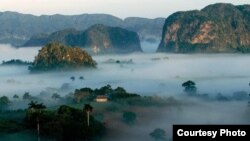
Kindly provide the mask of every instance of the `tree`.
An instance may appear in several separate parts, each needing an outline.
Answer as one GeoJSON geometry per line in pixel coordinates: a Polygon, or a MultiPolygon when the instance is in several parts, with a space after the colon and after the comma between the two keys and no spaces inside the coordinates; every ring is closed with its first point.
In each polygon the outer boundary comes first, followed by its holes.
{"type": "Polygon", "coordinates": [[[156,129],[152,132],[150,134],[151,137],[158,141],[165,141],[166,139],[166,132],[162,129],[158,128],[156,129]]]}
{"type": "Polygon", "coordinates": [[[103,95],[112,93],[113,89],[112,89],[111,85],[107,84],[109,85],[104,86],[99,89],[96,89],[95,92],[96,95],[103,95]]]}
{"type": "Polygon", "coordinates": [[[116,92],[114,93],[122,94],[126,94],[127,93],[125,89],[121,87],[117,87],[114,91],[116,92]]]}
{"type": "Polygon", "coordinates": [[[8,97],[7,96],[4,96],[0,97],[0,110],[3,110],[5,108],[11,103],[8,97]]]}
{"type": "MultiPolygon", "coordinates": [[[[95,139],[97,140],[98,139],[105,134],[105,128],[102,123],[96,121],[90,114],[90,118],[91,126],[87,126],[87,114],[81,110],[77,108],[70,107],[66,105],[61,105],[56,111],[52,110],[44,110],[43,113],[40,118],[41,118],[40,128],[41,130],[41,135],[43,135],[48,136],[61,141],[91,141],[95,139]]],[[[31,129],[35,129],[36,128],[30,126],[29,122],[27,122],[27,126],[31,128],[31,129]]],[[[34,126],[34,122],[33,120],[33,124],[34,126]]]]}
{"type": "Polygon", "coordinates": [[[76,79],[74,78],[76,77],[72,76],[69,78],[73,81],[76,79]]]}
{"type": "Polygon", "coordinates": [[[85,77],[81,76],[79,78],[81,81],[85,79],[83,78],[85,77]]]}
{"type": "Polygon", "coordinates": [[[195,85],[196,85],[195,82],[194,82],[190,80],[187,81],[182,84],[182,87],[186,88],[183,90],[189,95],[196,95],[197,89],[195,85]]]}
{"type": "Polygon", "coordinates": [[[90,100],[90,99],[92,95],[91,96],[91,91],[90,90],[92,89],[88,90],[88,88],[85,89],[75,90],[74,97],[74,102],[75,100],[78,104],[79,103],[84,100],[90,100]]]}
{"type": "Polygon", "coordinates": [[[39,103],[32,101],[27,105],[29,105],[28,110],[29,114],[33,115],[35,117],[37,125],[37,131],[38,137],[38,141],[40,141],[40,117],[42,113],[42,110],[46,108],[46,107],[43,103],[39,103]]]}
{"type": "MultiPolygon", "coordinates": [[[[250,106],[250,101],[248,101],[248,106],[250,106]]],[[[250,97],[250,94],[247,95],[250,97]]],[[[250,82],[249,85],[250,87],[250,82]]]]}
{"type": "Polygon", "coordinates": [[[133,125],[136,119],[136,114],[133,112],[124,112],[122,118],[123,116],[123,121],[129,125],[133,125]]]}
{"type": "Polygon", "coordinates": [[[87,119],[88,127],[90,125],[89,120],[90,112],[92,112],[93,108],[90,104],[85,104],[84,109],[83,109],[87,114],[87,119]]]}
{"type": "Polygon", "coordinates": [[[16,93],[13,97],[15,99],[19,99],[19,97],[16,93]]]}
{"type": "Polygon", "coordinates": [[[55,93],[50,97],[55,100],[57,99],[60,99],[61,97],[59,94],[55,93]]]}
{"type": "Polygon", "coordinates": [[[30,92],[25,92],[23,96],[23,100],[31,100],[32,98],[32,96],[28,93],[30,92]]]}
{"type": "Polygon", "coordinates": [[[69,83],[63,83],[60,88],[60,90],[65,91],[67,91],[71,89],[71,87],[69,83]]]}

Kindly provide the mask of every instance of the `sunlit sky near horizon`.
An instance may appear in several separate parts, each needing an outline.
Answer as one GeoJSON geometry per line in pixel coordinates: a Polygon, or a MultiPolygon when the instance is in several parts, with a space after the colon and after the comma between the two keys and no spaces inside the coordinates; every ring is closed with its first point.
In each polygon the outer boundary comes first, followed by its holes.
{"type": "Polygon", "coordinates": [[[42,15],[48,15],[57,14],[70,15],[87,13],[91,14],[96,13],[101,13],[110,14],[121,18],[130,17],[144,17],[151,18],[162,17],[166,17],[173,13],[177,11],[183,11],[195,9],[201,9],[206,6],[210,4],[219,3],[231,3],[237,5],[246,4],[250,4],[250,0],[1,0],[0,7],[0,12],[9,11],[13,11],[27,14],[42,15]]]}

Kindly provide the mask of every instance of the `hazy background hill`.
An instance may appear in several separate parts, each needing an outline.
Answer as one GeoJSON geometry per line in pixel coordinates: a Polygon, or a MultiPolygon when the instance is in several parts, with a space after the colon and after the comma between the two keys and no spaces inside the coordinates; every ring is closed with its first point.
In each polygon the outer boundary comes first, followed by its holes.
{"type": "Polygon", "coordinates": [[[85,30],[89,27],[95,24],[101,24],[111,26],[116,26],[128,29],[137,32],[140,38],[144,40],[154,41],[161,38],[162,27],[164,23],[164,18],[151,19],[141,18],[127,18],[123,20],[114,16],[105,14],[87,14],[67,16],[63,15],[53,15],[49,16],[49,15],[36,16],[28,14],[23,14],[15,12],[11,12],[0,12],[0,43],[10,43],[17,46],[21,45],[27,41],[31,37],[35,35],[40,36],[45,34],[49,34],[53,32],[70,28],[74,28],[77,30],[85,30]]]}
{"type": "Polygon", "coordinates": [[[159,40],[159,34],[161,37],[162,30],[164,23],[165,19],[163,18],[150,19],[144,18],[134,17],[130,17],[125,19],[123,24],[125,28],[132,31],[137,32],[141,40],[144,41],[154,42],[158,40],[159,40]]]}
{"type": "Polygon", "coordinates": [[[42,46],[46,45],[46,44],[55,42],[70,46],[78,46],[83,48],[88,49],[88,52],[93,53],[125,53],[140,52],[142,51],[138,34],[135,32],[131,31],[118,27],[113,27],[100,24],[96,24],[83,31],[79,31],[75,29],[67,29],[54,32],[53,33],[49,35],[45,34],[41,34],[34,36],[32,36],[24,45],[23,43],[23,47],[42,46]]]}

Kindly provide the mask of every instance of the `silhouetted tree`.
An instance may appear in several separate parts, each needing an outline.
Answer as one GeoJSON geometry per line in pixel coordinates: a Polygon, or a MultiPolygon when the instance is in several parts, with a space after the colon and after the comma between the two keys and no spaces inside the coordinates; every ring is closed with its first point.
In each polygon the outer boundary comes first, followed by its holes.
{"type": "MultiPolygon", "coordinates": [[[[56,121],[51,123],[53,124],[57,124],[55,127],[57,133],[59,130],[60,134],[58,135],[62,135],[62,141],[89,141],[96,140],[93,138],[96,138],[97,141],[99,139],[95,137],[101,137],[104,132],[105,134],[105,128],[101,123],[97,121],[90,115],[89,120],[90,118],[91,126],[88,126],[86,120],[87,120],[87,116],[86,112],[75,108],[72,108],[68,106],[62,105],[58,110],[56,114],[56,118],[53,120],[56,121]]],[[[88,109],[89,106],[86,106],[86,109],[88,109]]]]}
{"type": "Polygon", "coordinates": [[[32,96],[28,93],[30,92],[25,92],[23,96],[23,100],[31,100],[32,98],[32,96]]]}
{"type": "Polygon", "coordinates": [[[157,141],[166,141],[166,132],[162,129],[159,128],[155,129],[152,133],[151,131],[150,136],[156,140],[157,141]]]}
{"type": "Polygon", "coordinates": [[[127,93],[125,89],[121,87],[117,87],[114,91],[116,92],[114,93],[121,94],[126,94],[127,93]]]}
{"type": "Polygon", "coordinates": [[[136,119],[136,114],[133,112],[124,112],[123,115],[123,121],[129,125],[133,125],[136,119]]]}
{"type": "Polygon", "coordinates": [[[0,97],[0,110],[3,110],[5,108],[11,103],[8,97],[7,96],[4,96],[0,97]]]}
{"type": "Polygon", "coordinates": [[[29,105],[28,110],[28,112],[34,116],[35,116],[36,121],[37,125],[37,131],[38,137],[38,141],[40,141],[40,115],[42,114],[42,110],[46,108],[46,107],[43,103],[39,103],[32,101],[27,105],[29,105]]]}
{"type": "Polygon", "coordinates": [[[81,81],[85,79],[83,78],[85,77],[81,76],[79,78],[81,81]]]}
{"type": "Polygon", "coordinates": [[[71,87],[69,83],[63,83],[60,88],[60,90],[65,91],[67,91],[71,89],[71,87]]]}
{"type": "Polygon", "coordinates": [[[222,95],[224,94],[218,93],[215,97],[216,100],[221,101],[229,101],[230,99],[226,96],[222,95]]]}
{"type": "Polygon", "coordinates": [[[95,94],[98,95],[103,95],[112,93],[113,89],[112,89],[111,85],[107,84],[109,85],[104,86],[99,89],[95,89],[95,94]]]}
{"type": "Polygon", "coordinates": [[[15,99],[19,99],[19,96],[15,94],[13,97],[15,99]]]}
{"type": "Polygon", "coordinates": [[[90,112],[92,112],[93,108],[90,104],[85,104],[84,109],[83,109],[87,114],[87,119],[88,127],[90,125],[89,120],[90,112]]]}
{"type": "Polygon", "coordinates": [[[76,77],[72,76],[69,78],[73,81],[76,79],[74,78],[76,77]]]}
{"type": "Polygon", "coordinates": [[[187,94],[192,95],[196,95],[197,89],[195,85],[196,85],[195,82],[194,82],[190,80],[187,81],[182,84],[182,87],[186,88],[184,90],[187,94]]]}
{"type": "Polygon", "coordinates": [[[74,95],[73,94],[74,102],[75,100],[78,104],[79,103],[84,100],[94,100],[92,99],[93,95],[91,94],[92,92],[93,91],[89,88],[84,88],[79,90],[77,89],[76,88],[74,95]]]}
{"type": "Polygon", "coordinates": [[[55,100],[62,98],[61,97],[59,94],[55,93],[50,97],[55,100]]]}
{"type": "MultiPolygon", "coordinates": [[[[250,99],[248,102],[248,106],[250,107],[250,99]]],[[[250,93],[248,96],[250,97],[250,93]]],[[[249,85],[250,87],[250,82],[249,85]]]]}

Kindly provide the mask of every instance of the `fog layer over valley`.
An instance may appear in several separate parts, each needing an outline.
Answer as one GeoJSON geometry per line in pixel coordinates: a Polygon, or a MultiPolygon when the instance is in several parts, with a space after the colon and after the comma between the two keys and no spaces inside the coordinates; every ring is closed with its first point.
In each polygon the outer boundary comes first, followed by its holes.
{"type": "MultiPolygon", "coordinates": [[[[27,66],[0,66],[1,91],[0,95],[6,95],[11,96],[15,94],[21,95],[25,92],[29,92],[33,95],[38,95],[43,90],[49,87],[58,89],[65,83],[69,83],[72,89],[85,87],[96,88],[109,84],[115,87],[121,86],[129,91],[138,93],[142,95],[154,95],[165,96],[172,95],[176,96],[183,93],[183,89],[181,85],[184,81],[191,80],[196,83],[199,93],[218,94],[216,93],[231,94],[238,91],[249,91],[249,86],[248,85],[250,68],[249,65],[250,55],[234,54],[162,54],[148,53],[146,54],[112,55],[97,55],[92,57],[98,62],[98,69],[94,70],[79,70],[68,72],[57,72],[37,74],[30,74],[27,66]],[[69,77],[73,76],[77,79],[73,82],[69,77]],[[85,80],[79,80],[79,76],[84,76],[85,80]]],[[[33,61],[35,56],[40,48],[39,47],[23,48],[16,49],[6,45],[1,45],[0,52],[0,61],[15,59],[21,59],[25,61],[33,61]]]]}
{"type": "MultiPolygon", "coordinates": [[[[98,62],[97,69],[91,70],[78,70],[63,72],[54,72],[35,74],[30,74],[27,66],[0,65],[0,96],[6,95],[11,99],[16,93],[21,98],[26,91],[33,95],[43,99],[44,94],[56,92],[63,96],[80,88],[89,87],[93,89],[102,87],[109,84],[114,88],[119,86],[124,88],[129,92],[161,99],[174,98],[168,101],[170,104],[166,106],[148,106],[120,106],[121,110],[128,110],[136,113],[137,117],[134,125],[130,126],[122,122],[121,117],[121,112],[105,111],[103,120],[108,130],[107,135],[102,139],[105,141],[138,141],[142,140],[149,141],[153,141],[149,135],[155,128],[161,128],[165,130],[168,139],[171,139],[172,133],[172,124],[250,124],[250,111],[248,105],[248,98],[239,100],[226,100],[220,97],[218,99],[218,93],[224,96],[231,97],[235,92],[248,93],[249,89],[250,69],[249,65],[250,55],[246,54],[167,54],[153,53],[154,49],[146,46],[147,53],[141,53],[121,55],[94,55],[92,58],[98,62]],[[190,79],[196,83],[197,91],[200,95],[208,94],[203,97],[189,97],[183,90],[182,83],[190,79]],[[75,79],[71,79],[72,75],[75,79]]],[[[7,45],[0,45],[0,61],[15,59],[20,59],[26,61],[33,61],[40,47],[21,48],[17,49],[7,45]]],[[[0,139],[4,141],[16,141],[31,140],[36,138],[34,134],[26,133],[21,133],[22,139],[16,140],[19,136],[19,133],[10,135],[0,135],[0,139]]],[[[20,105],[16,104],[9,105],[11,109],[27,108],[27,103],[20,105]]],[[[46,99],[44,103],[48,105],[52,103],[57,104],[53,99],[47,99],[52,96],[48,95],[46,99]]],[[[99,112],[99,107],[94,105],[94,110],[93,115],[99,112]]],[[[102,104],[103,108],[108,105],[102,104]]]]}

